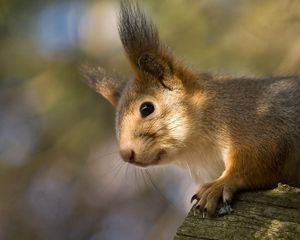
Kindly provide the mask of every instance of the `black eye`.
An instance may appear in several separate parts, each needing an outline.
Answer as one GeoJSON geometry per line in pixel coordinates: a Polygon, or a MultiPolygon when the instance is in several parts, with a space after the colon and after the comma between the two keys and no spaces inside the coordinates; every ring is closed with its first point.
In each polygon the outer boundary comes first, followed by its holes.
{"type": "Polygon", "coordinates": [[[149,115],[154,112],[155,109],[153,104],[150,102],[145,102],[141,104],[140,109],[141,116],[144,118],[148,116],[149,115]]]}

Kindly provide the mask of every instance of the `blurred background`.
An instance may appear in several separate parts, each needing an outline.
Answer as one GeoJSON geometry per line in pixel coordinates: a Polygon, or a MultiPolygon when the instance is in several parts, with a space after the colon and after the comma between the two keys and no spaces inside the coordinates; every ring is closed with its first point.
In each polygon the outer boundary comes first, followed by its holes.
{"type": "MultiPolygon", "coordinates": [[[[74,239],[104,240],[133,239],[171,239],[190,208],[189,200],[196,187],[193,183],[187,171],[174,167],[164,167],[145,170],[126,165],[120,159],[114,133],[114,109],[103,99],[86,86],[80,79],[78,66],[85,62],[97,63],[109,71],[115,71],[125,76],[131,76],[129,64],[126,60],[117,33],[116,19],[119,1],[84,0],[1,0],[0,5],[0,239],[31,239],[63,240],[74,239]]],[[[294,0],[273,1],[245,0],[178,0],[170,1],[148,0],[140,2],[156,23],[161,33],[161,37],[181,59],[195,69],[239,76],[244,75],[259,76],[300,74],[300,1],[294,0]]]]}

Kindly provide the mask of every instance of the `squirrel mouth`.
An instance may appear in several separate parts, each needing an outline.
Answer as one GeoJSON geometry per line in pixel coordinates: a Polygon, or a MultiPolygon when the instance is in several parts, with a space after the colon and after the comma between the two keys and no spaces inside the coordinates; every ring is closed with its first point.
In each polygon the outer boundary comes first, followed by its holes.
{"type": "Polygon", "coordinates": [[[142,167],[146,167],[151,165],[155,165],[159,163],[161,161],[162,157],[162,155],[166,154],[166,151],[164,150],[160,150],[153,160],[150,162],[145,162],[147,163],[143,162],[132,161],[129,163],[131,163],[138,166],[142,167]]]}
{"type": "Polygon", "coordinates": [[[161,150],[156,156],[152,162],[152,164],[154,164],[158,163],[161,159],[162,155],[166,152],[163,150],[161,150]]]}

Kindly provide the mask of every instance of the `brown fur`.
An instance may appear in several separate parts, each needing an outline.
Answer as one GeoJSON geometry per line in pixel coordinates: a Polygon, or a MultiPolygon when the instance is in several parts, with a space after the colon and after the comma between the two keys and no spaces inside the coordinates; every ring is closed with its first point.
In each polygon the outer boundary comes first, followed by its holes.
{"type": "Polygon", "coordinates": [[[121,7],[119,30],[121,39],[126,53],[135,73],[135,79],[126,82],[106,77],[101,74],[96,78],[93,74],[88,76],[91,85],[117,107],[116,126],[121,152],[125,149],[135,150],[135,165],[146,166],[168,163],[172,162],[176,164],[187,166],[197,180],[210,182],[201,186],[194,199],[198,199],[197,204],[201,211],[206,211],[210,215],[214,215],[220,196],[225,202],[230,202],[235,192],[240,190],[255,189],[262,189],[274,187],[279,182],[300,186],[300,77],[280,77],[260,79],[248,78],[235,78],[202,74],[197,74],[180,64],[159,41],[158,32],[152,22],[148,20],[138,6],[124,1],[121,7]],[[151,101],[155,107],[155,111],[146,118],[142,118],[139,111],[140,105],[146,101],[151,101]]]}

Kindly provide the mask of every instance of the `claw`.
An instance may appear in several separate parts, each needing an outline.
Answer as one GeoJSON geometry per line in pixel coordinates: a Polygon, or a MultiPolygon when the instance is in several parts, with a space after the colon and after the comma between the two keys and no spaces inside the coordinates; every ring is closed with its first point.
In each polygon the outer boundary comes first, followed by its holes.
{"type": "Polygon", "coordinates": [[[200,206],[196,206],[194,209],[193,214],[194,216],[199,215],[201,216],[199,217],[205,218],[209,215],[207,215],[207,210],[205,209],[202,210],[200,206]]]}
{"type": "Polygon", "coordinates": [[[193,214],[194,212],[194,216],[199,215],[197,214],[201,213],[201,210],[199,206],[196,206],[194,209],[193,214]]]}
{"type": "Polygon", "coordinates": [[[195,208],[193,211],[193,216],[196,216],[197,214],[197,212],[195,208]]]}
{"type": "Polygon", "coordinates": [[[206,218],[208,213],[207,214],[207,209],[205,207],[202,212],[202,218],[206,218]]]}
{"type": "Polygon", "coordinates": [[[196,204],[198,203],[200,199],[199,198],[197,195],[198,194],[194,194],[191,199],[191,201],[190,199],[191,204],[196,200],[197,201],[196,204]]]}

